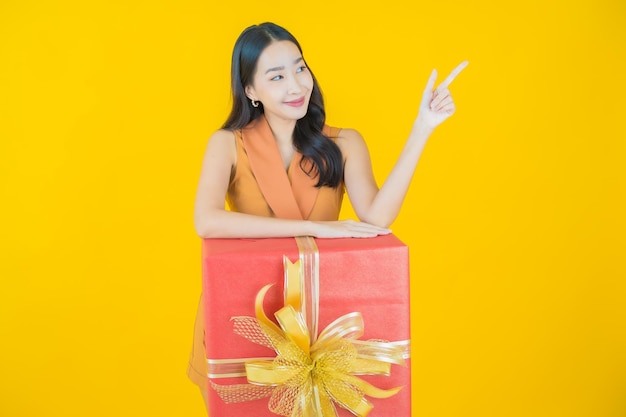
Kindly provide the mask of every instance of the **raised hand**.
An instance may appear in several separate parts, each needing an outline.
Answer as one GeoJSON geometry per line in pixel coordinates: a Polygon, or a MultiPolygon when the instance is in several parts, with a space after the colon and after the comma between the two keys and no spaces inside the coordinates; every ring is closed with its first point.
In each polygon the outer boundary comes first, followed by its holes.
{"type": "Polygon", "coordinates": [[[448,88],[451,83],[464,68],[468,65],[468,61],[463,61],[455,68],[437,88],[434,87],[437,76],[437,72],[434,68],[424,90],[420,106],[418,116],[415,122],[415,128],[423,128],[431,130],[438,126],[454,113],[455,109],[455,105],[448,88]]]}

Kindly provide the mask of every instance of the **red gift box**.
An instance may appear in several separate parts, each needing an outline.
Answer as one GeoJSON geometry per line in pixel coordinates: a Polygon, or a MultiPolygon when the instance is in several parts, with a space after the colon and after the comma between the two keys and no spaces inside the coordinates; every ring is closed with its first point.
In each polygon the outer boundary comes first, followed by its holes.
{"type": "MultiPolygon", "coordinates": [[[[408,344],[410,332],[408,248],[392,234],[368,239],[308,239],[316,244],[319,251],[319,258],[303,257],[303,250],[293,238],[271,239],[204,239],[203,244],[203,291],[206,355],[209,362],[209,413],[210,417],[239,416],[277,416],[268,409],[269,397],[242,402],[226,403],[211,385],[228,386],[247,383],[245,376],[236,376],[244,360],[276,357],[276,351],[254,343],[234,333],[232,317],[255,316],[255,299],[259,291],[268,284],[277,284],[267,292],[263,306],[268,317],[283,307],[284,266],[283,254],[292,261],[309,259],[304,268],[312,268],[311,263],[319,268],[316,301],[307,303],[306,309],[307,323],[316,322],[319,332],[340,317],[353,312],[361,313],[365,329],[359,340],[373,339],[394,342],[404,346],[408,357],[408,344]]],[[[402,390],[390,398],[367,398],[374,406],[369,416],[411,416],[410,364],[407,359],[405,366],[392,365],[390,376],[358,376],[376,387],[386,389],[402,386],[402,390]]],[[[338,416],[352,416],[351,412],[336,406],[338,416]]],[[[305,290],[315,293],[316,288],[307,288],[311,283],[304,283],[305,290]]]]}

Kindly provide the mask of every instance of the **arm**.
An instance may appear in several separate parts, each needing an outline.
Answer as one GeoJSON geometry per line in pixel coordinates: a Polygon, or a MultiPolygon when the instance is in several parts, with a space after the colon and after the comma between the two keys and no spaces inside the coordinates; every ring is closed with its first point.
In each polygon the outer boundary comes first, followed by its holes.
{"type": "Polygon", "coordinates": [[[290,220],[257,216],[225,210],[224,202],[229,183],[232,170],[236,163],[236,146],[233,132],[221,130],[213,134],[208,143],[203,162],[194,208],[194,223],[196,231],[200,237],[207,238],[211,237],[226,238],[245,238],[290,237],[308,235],[318,237],[371,237],[381,234],[390,233],[387,229],[360,222],[350,221],[335,221],[321,222],[298,220],[290,220]]]}
{"type": "Polygon", "coordinates": [[[449,91],[448,86],[467,64],[465,60],[433,91],[437,73],[434,69],[425,88],[420,106],[418,116],[414,123],[412,130],[395,165],[382,187],[378,189],[372,173],[370,157],[363,138],[356,131],[350,130],[342,131],[342,152],[346,155],[345,172],[345,182],[349,197],[357,215],[362,221],[384,227],[388,227],[397,217],[413,176],[415,169],[427,140],[435,128],[454,113],[455,107],[449,91]]]}

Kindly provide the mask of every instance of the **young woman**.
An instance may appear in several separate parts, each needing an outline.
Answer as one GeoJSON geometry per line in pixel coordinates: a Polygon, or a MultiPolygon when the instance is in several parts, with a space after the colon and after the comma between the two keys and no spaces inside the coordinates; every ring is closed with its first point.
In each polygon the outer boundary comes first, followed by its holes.
{"type": "MultiPolygon", "coordinates": [[[[197,232],[203,238],[238,238],[312,236],[320,238],[372,237],[390,232],[388,228],[398,214],[423,148],[433,130],[455,112],[455,106],[447,86],[468,63],[463,61],[435,90],[436,70],[432,72],[424,91],[416,120],[400,156],[380,190],[375,181],[366,144],[358,132],[351,129],[337,129],[326,126],[323,99],[315,77],[303,58],[301,47],[295,38],[283,28],[272,23],[265,23],[246,28],[235,43],[231,67],[233,105],[231,113],[223,127],[211,136],[205,154],[196,198],[194,219],[197,232]],[[338,220],[344,188],[360,221],[338,220]],[[232,211],[224,209],[225,197],[232,211]]],[[[206,396],[206,366],[203,343],[202,310],[196,321],[194,349],[190,363],[189,375],[206,396]]]]}

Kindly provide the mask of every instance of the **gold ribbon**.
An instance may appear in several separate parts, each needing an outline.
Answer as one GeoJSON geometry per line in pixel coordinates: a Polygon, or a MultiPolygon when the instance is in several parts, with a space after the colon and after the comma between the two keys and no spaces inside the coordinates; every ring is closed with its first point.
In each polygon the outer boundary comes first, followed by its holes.
{"type": "MultiPolygon", "coordinates": [[[[377,398],[390,398],[403,388],[381,389],[361,379],[356,375],[390,375],[391,364],[405,365],[409,349],[408,342],[364,341],[357,339],[363,335],[364,325],[362,315],[356,311],[340,317],[327,326],[316,339],[310,331],[302,311],[307,299],[302,292],[306,285],[302,279],[306,272],[302,265],[302,258],[293,264],[284,256],[285,270],[285,306],[276,312],[277,325],[267,317],[263,309],[263,299],[273,284],[265,285],[257,295],[255,303],[255,317],[233,317],[235,332],[252,342],[275,349],[276,357],[272,359],[248,359],[245,363],[245,373],[249,384],[221,385],[211,382],[212,386],[226,403],[247,401],[271,396],[268,407],[273,413],[291,417],[337,417],[335,403],[359,417],[367,416],[373,406],[366,396],[377,398]]],[[[236,361],[227,364],[232,366],[236,361]]]]}

